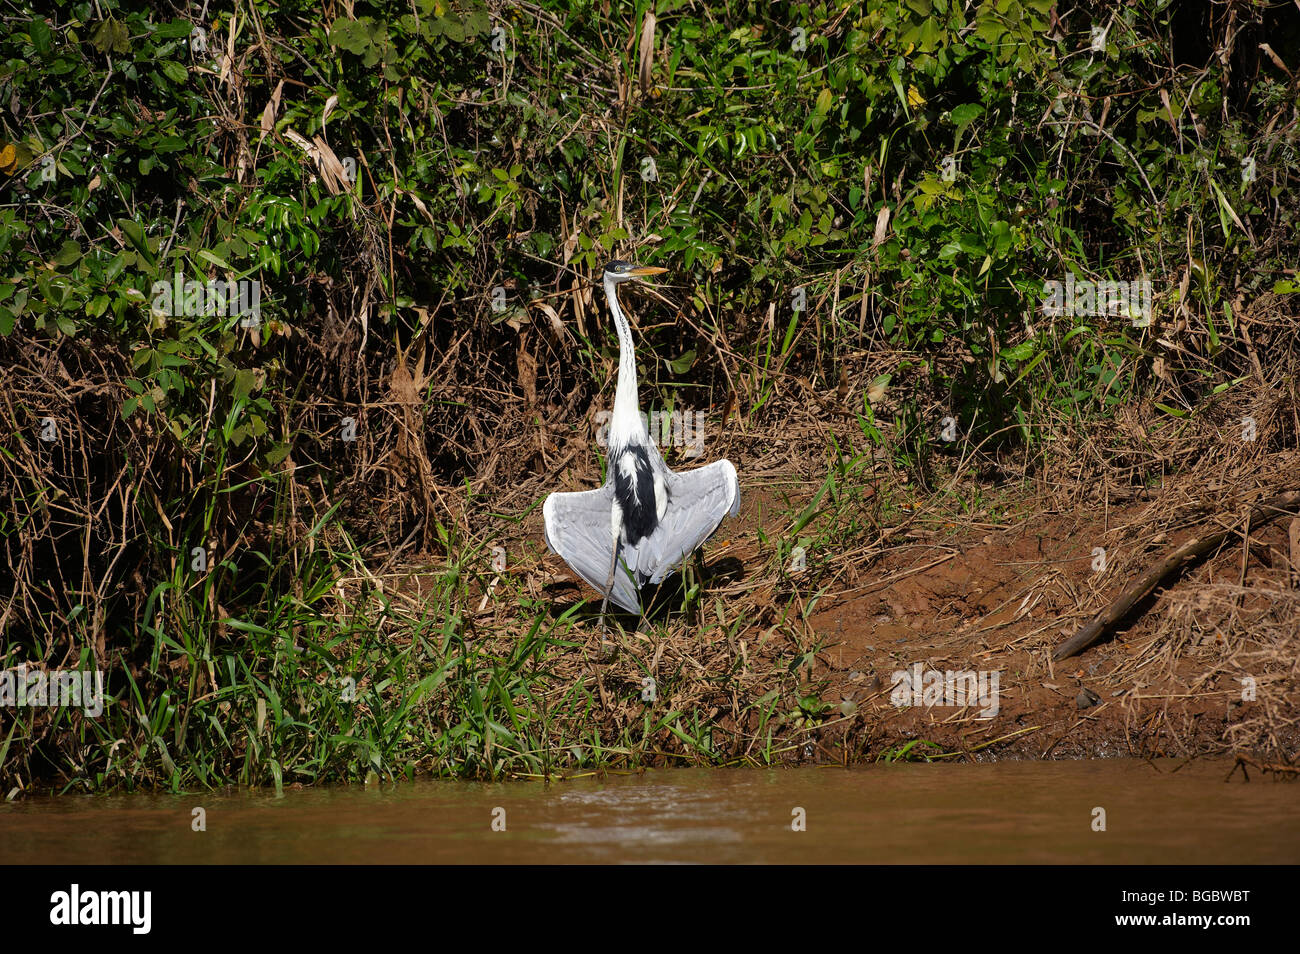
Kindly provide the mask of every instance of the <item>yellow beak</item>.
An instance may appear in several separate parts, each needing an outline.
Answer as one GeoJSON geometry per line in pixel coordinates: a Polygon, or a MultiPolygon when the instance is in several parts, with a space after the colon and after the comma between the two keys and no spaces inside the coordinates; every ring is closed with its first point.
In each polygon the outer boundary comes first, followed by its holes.
{"type": "Polygon", "coordinates": [[[639,277],[643,277],[665,273],[669,270],[663,267],[643,266],[638,266],[629,270],[626,274],[639,277]]]}

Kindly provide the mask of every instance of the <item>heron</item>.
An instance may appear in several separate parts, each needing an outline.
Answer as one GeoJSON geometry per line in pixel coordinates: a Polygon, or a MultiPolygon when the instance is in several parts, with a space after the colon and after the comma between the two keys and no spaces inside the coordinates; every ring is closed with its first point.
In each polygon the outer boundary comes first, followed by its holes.
{"type": "Polygon", "coordinates": [[[726,458],[680,474],[668,468],[650,435],[639,408],[636,364],[631,329],[620,307],[616,289],[619,284],[667,272],[666,268],[642,266],[615,259],[604,266],[603,286],[619,340],[619,364],[615,400],[608,430],[605,482],[599,489],[580,492],[555,492],[547,496],[543,509],[546,542],[584,581],[603,594],[599,627],[604,631],[606,611],[611,601],[628,612],[641,614],[640,591],[644,583],[658,583],[698,549],[728,515],[737,515],[740,497],[737,471],[726,458]]]}

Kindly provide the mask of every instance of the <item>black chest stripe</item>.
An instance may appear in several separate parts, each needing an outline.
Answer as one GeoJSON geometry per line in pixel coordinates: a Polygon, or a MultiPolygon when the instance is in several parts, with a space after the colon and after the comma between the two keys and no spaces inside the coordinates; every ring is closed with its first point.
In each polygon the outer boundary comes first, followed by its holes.
{"type": "Polygon", "coordinates": [[[611,462],[614,476],[614,494],[622,512],[624,536],[628,543],[634,545],[643,538],[653,533],[658,524],[657,508],[654,489],[653,471],[648,454],[643,447],[633,445],[620,450],[611,462]]]}

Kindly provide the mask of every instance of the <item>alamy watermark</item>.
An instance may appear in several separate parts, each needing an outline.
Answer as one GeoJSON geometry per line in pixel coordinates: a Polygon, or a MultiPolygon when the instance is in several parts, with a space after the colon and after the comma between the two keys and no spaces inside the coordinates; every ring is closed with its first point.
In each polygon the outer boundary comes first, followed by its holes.
{"type": "Polygon", "coordinates": [[[1065,281],[1050,280],[1044,283],[1042,294],[1042,311],[1049,317],[1068,315],[1074,317],[1096,316],[1129,318],[1134,327],[1146,327],[1151,321],[1152,285],[1149,279],[1139,279],[1127,282],[1111,280],[1101,281],[1077,280],[1073,272],[1067,272],[1065,281]]]}
{"type": "Polygon", "coordinates": [[[97,926],[114,925],[129,926],[136,935],[149,934],[151,929],[152,892],[147,890],[96,891],[82,889],[78,883],[72,883],[68,891],[56,891],[50,895],[51,908],[49,918],[51,924],[57,926],[97,926]]]}
{"type": "Polygon", "coordinates": [[[81,707],[87,716],[96,718],[103,713],[104,673],[100,670],[43,671],[37,670],[28,671],[25,664],[20,664],[17,668],[0,670],[0,707],[81,707]]]}
{"type": "MultiPolygon", "coordinates": [[[[647,428],[651,441],[661,448],[671,447],[684,448],[683,456],[693,458],[702,454],[704,449],[705,415],[703,411],[684,411],[676,410],[670,411],[641,412],[641,417],[647,428]]],[[[607,447],[612,411],[599,411],[596,415],[597,432],[596,439],[598,446],[607,447]]]]}
{"type": "Polygon", "coordinates": [[[239,316],[244,327],[257,327],[260,323],[261,282],[257,280],[235,280],[211,279],[204,282],[186,279],[178,271],[170,282],[163,280],[155,281],[151,288],[152,301],[151,310],[158,315],[197,317],[206,315],[239,316]]]}
{"type": "Polygon", "coordinates": [[[897,670],[892,673],[892,688],[890,699],[895,706],[943,706],[960,707],[970,705],[980,705],[979,717],[987,719],[997,715],[1000,705],[999,689],[1000,671],[925,670],[919,662],[904,670],[897,670]]]}

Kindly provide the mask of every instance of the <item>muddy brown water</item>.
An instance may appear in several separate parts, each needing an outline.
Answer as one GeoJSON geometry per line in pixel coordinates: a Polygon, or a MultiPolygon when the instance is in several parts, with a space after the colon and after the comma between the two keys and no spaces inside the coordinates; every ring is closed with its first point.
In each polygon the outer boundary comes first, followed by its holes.
{"type": "Polygon", "coordinates": [[[1100,761],[874,765],[857,768],[737,769],[676,769],[551,783],[425,781],[398,785],[334,787],[270,793],[42,797],[0,806],[0,863],[483,863],[760,862],[1021,863],[1294,863],[1300,860],[1300,787],[1263,778],[1225,780],[1231,764],[1215,761],[1145,763],[1129,760],[1100,761]],[[206,832],[191,830],[194,807],[206,811],[206,832]],[[1096,808],[1105,809],[1105,831],[1093,830],[1096,808]],[[807,830],[792,830],[801,809],[807,830]]]}

